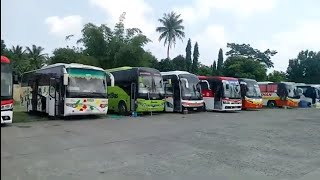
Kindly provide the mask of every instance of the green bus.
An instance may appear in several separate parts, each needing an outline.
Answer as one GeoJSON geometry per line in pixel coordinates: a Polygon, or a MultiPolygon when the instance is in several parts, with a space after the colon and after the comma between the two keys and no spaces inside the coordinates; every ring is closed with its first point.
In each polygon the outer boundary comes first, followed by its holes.
{"type": "Polygon", "coordinates": [[[164,95],[164,89],[162,77],[159,71],[155,69],[151,68],[143,67],[118,67],[120,68],[109,69],[105,71],[113,75],[114,79],[114,86],[107,89],[109,101],[109,110],[123,115],[127,115],[131,112],[143,113],[144,112],[159,112],[164,111],[164,106],[165,102],[164,95]]]}

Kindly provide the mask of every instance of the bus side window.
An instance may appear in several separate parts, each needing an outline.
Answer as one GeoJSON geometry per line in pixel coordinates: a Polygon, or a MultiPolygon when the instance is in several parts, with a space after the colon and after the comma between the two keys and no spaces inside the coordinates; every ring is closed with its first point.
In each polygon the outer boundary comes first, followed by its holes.
{"type": "Polygon", "coordinates": [[[168,95],[173,95],[173,88],[172,84],[170,84],[167,82],[165,82],[165,94],[168,95]]]}
{"type": "Polygon", "coordinates": [[[210,89],[208,85],[208,83],[201,81],[200,84],[202,90],[209,90],[210,89]]]}

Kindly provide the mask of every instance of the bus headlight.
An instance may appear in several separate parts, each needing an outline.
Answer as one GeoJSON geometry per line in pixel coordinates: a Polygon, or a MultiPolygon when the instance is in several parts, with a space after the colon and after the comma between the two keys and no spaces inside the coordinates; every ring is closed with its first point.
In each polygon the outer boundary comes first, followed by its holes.
{"type": "Polygon", "coordinates": [[[230,104],[230,102],[228,101],[223,100],[223,104],[230,104]]]}
{"type": "Polygon", "coordinates": [[[107,104],[100,104],[100,108],[106,108],[107,106],[107,104]]]}
{"type": "Polygon", "coordinates": [[[2,105],[1,108],[1,110],[4,110],[13,109],[13,104],[5,104],[7,105],[2,105]]]}

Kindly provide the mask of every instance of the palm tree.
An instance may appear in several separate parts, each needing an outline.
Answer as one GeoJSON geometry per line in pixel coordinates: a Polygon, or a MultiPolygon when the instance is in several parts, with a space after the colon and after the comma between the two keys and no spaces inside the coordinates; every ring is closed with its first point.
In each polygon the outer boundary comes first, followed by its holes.
{"type": "Polygon", "coordinates": [[[164,40],[164,45],[168,45],[167,52],[167,58],[169,58],[169,52],[171,47],[176,44],[176,38],[178,38],[182,40],[183,42],[183,37],[185,37],[184,28],[183,24],[182,26],[183,19],[180,19],[181,14],[177,14],[174,12],[170,12],[169,14],[165,13],[163,17],[160,19],[158,19],[159,21],[163,26],[158,27],[157,26],[156,31],[160,33],[159,40],[160,42],[163,38],[164,40]]]}
{"type": "Polygon", "coordinates": [[[23,50],[23,47],[18,45],[14,46],[13,45],[11,51],[13,54],[14,55],[19,58],[20,58],[25,54],[26,50],[23,50]]]}
{"type": "Polygon", "coordinates": [[[42,67],[46,62],[47,58],[47,54],[43,53],[44,49],[44,48],[40,46],[32,45],[32,47],[26,47],[27,52],[30,59],[30,63],[31,63],[33,68],[36,69],[38,69],[42,67]]]}

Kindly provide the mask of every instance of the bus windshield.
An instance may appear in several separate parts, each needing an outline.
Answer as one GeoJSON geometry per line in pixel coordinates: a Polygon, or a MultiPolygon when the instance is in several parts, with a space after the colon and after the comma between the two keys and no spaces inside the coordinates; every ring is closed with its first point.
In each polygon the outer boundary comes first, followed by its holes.
{"type": "Polygon", "coordinates": [[[224,93],[224,97],[227,98],[233,99],[237,99],[241,98],[240,90],[240,86],[238,81],[231,81],[223,80],[224,93]]]}
{"type": "Polygon", "coordinates": [[[159,75],[155,74],[147,73],[142,73],[141,71],[139,78],[139,88],[138,90],[140,94],[148,94],[146,93],[154,94],[158,94],[163,95],[164,93],[163,85],[162,80],[162,78],[160,74],[159,75]]]}
{"type": "Polygon", "coordinates": [[[261,98],[262,96],[261,97],[261,92],[259,87],[257,83],[254,81],[246,81],[247,85],[247,89],[246,96],[250,98],[261,98]]]}
{"type": "Polygon", "coordinates": [[[72,69],[68,69],[69,75],[69,83],[67,87],[67,97],[70,98],[107,98],[106,85],[106,75],[104,71],[95,70],[89,69],[80,69],[70,68],[72,69]]]}
{"type": "Polygon", "coordinates": [[[9,64],[7,64],[1,63],[1,99],[11,99],[12,97],[12,85],[13,81],[12,76],[12,72],[9,64]]]}
{"type": "Polygon", "coordinates": [[[199,83],[200,82],[198,78],[194,75],[188,74],[183,74],[178,76],[180,77],[181,89],[182,99],[185,100],[200,100],[202,99],[201,94],[201,87],[199,83]]]}

